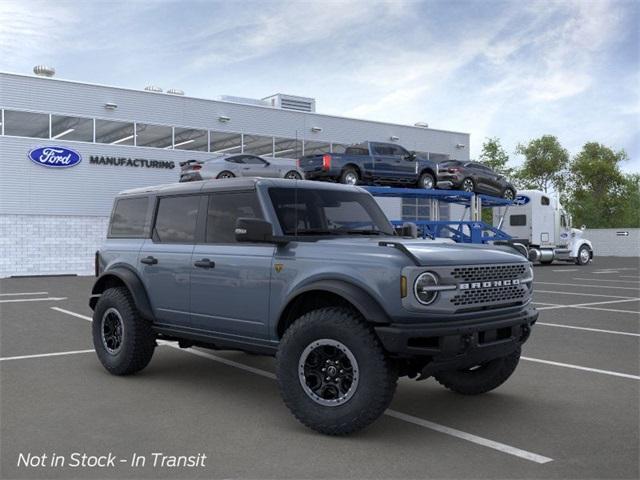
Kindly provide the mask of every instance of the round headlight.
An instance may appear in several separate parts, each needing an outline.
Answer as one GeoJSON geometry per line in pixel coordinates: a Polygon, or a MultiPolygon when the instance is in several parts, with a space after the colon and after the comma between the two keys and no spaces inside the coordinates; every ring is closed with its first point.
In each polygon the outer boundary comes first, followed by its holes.
{"type": "Polygon", "coordinates": [[[431,288],[438,285],[438,278],[432,272],[425,272],[418,276],[414,284],[414,293],[417,300],[424,305],[428,305],[434,302],[438,295],[438,291],[431,288]]]}

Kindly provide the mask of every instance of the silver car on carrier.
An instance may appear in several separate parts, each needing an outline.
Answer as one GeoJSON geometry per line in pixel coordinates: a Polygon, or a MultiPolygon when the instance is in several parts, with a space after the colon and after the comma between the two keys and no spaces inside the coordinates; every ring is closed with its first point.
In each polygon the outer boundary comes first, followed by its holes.
{"type": "Polygon", "coordinates": [[[224,179],[240,177],[284,178],[298,180],[304,179],[304,172],[297,167],[296,160],[285,158],[263,157],[244,153],[223,155],[207,160],[189,160],[181,163],[180,182],[196,181],[214,179],[224,179]]]}

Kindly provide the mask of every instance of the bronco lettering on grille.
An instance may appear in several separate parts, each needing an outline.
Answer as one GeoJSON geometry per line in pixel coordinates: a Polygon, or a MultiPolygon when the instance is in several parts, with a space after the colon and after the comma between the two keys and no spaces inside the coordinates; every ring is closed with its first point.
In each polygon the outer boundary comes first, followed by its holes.
{"type": "Polygon", "coordinates": [[[458,284],[458,288],[461,290],[472,290],[476,289],[497,287],[519,285],[521,280],[517,279],[511,279],[509,280],[499,280],[479,282],[463,283],[458,284]]]}

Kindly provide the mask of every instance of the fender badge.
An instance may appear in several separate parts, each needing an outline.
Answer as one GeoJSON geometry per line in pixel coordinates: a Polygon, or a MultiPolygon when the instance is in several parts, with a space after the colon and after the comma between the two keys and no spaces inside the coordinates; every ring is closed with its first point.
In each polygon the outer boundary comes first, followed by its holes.
{"type": "Polygon", "coordinates": [[[281,272],[284,266],[284,265],[280,263],[275,263],[274,266],[276,272],[279,273],[281,272]]]}

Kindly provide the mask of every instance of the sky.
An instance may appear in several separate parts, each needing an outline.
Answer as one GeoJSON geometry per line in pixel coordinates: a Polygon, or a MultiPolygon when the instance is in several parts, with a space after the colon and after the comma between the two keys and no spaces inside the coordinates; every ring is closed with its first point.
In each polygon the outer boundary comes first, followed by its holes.
{"type": "Polygon", "coordinates": [[[29,74],[36,63],[54,66],[59,78],[139,89],[149,84],[184,90],[188,96],[212,98],[222,95],[262,98],[278,92],[315,98],[317,111],[321,113],[412,125],[422,120],[432,128],[471,133],[470,156],[478,157],[485,137],[498,137],[517,165],[523,159],[515,155],[516,145],[545,134],[554,134],[573,156],[587,141],[596,141],[630,155],[622,170],[640,173],[640,0],[494,1],[327,0],[321,1],[197,1],[189,0],[67,1],[0,0],[0,71],[29,74]]]}

